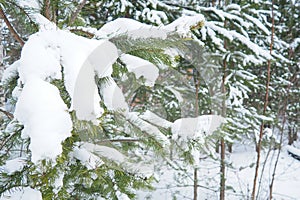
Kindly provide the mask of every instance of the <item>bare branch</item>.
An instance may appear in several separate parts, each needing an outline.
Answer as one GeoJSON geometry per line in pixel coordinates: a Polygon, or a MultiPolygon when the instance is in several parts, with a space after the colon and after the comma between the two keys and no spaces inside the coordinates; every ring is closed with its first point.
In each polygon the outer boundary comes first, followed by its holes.
{"type": "Polygon", "coordinates": [[[13,27],[9,21],[1,7],[0,8],[0,17],[3,19],[7,26],[10,32],[15,39],[19,42],[21,46],[24,46],[25,43],[18,34],[13,27]]]}
{"type": "Polygon", "coordinates": [[[85,35],[89,38],[93,38],[95,35],[96,34],[86,31],[85,31],[81,29],[75,28],[70,28],[72,29],[68,29],[73,33],[80,33],[85,35]]]}
{"type": "Polygon", "coordinates": [[[9,119],[13,119],[14,117],[14,115],[0,108],[0,112],[4,113],[9,119]]]}
{"type": "Polygon", "coordinates": [[[84,6],[86,4],[87,0],[82,0],[80,4],[78,6],[75,12],[73,13],[72,13],[69,23],[69,25],[72,25],[75,21],[78,15],[84,6]]]}
{"type": "Polygon", "coordinates": [[[136,139],[130,138],[132,139],[113,139],[103,140],[99,142],[100,144],[114,142],[137,142],[142,141],[140,139],[136,139]]]}

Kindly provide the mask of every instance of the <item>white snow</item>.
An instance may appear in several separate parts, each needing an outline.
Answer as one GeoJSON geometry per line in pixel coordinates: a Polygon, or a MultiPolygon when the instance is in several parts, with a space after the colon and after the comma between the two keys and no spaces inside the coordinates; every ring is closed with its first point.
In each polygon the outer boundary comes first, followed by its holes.
{"type": "Polygon", "coordinates": [[[40,2],[39,4],[39,0],[30,0],[32,1],[24,0],[18,0],[18,3],[21,7],[35,9],[37,11],[39,11],[41,7],[40,2]]]}
{"type": "Polygon", "coordinates": [[[32,156],[31,158],[32,162],[36,163],[41,160],[47,158],[55,162],[55,158],[62,153],[62,147],[61,142],[71,135],[72,123],[67,107],[60,97],[59,90],[54,86],[49,83],[37,78],[33,78],[28,80],[24,87],[16,105],[16,109],[14,115],[16,119],[24,125],[22,133],[23,138],[30,137],[30,142],[29,149],[31,150],[32,156]]]}
{"type": "Polygon", "coordinates": [[[135,20],[126,18],[119,18],[115,20],[107,23],[99,29],[99,31],[95,34],[101,38],[112,37],[123,34],[127,33],[127,34],[133,31],[135,31],[141,29],[152,29],[152,26],[144,24],[135,20]]]}
{"type": "Polygon", "coordinates": [[[18,70],[20,74],[20,79],[23,84],[28,80],[32,78],[40,78],[47,81],[55,79],[62,79],[61,70],[63,69],[64,75],[64,80],[67,91],[71,97],[71,110],[76,110],[77,117],[80,119],[89,120],[94,120],[102,115],[103,111],[99,104],[100,100],[101,100],[94,79],[95,71],[100,78],[106,76],[110,76],[112,72],[112,65],[118,57],[118,53],[115,45],[106,40],[101,41],[88,39],[60,30],[48,30],[39,32],[31,36],[23,48],[18,70]],[[37,55],[33,60],[31,55],[37,55]]]}
{"type": "Polygon", "coordinates": [[[159,126],[165,128],[169,128],[171,127],[173,123],[166,120],[160,117],[154,113],[148,110],[147,109],[144,113],[139,115],[140,118],[153,124],[157,126],[159,126]]]}
{"type": "MultiPolygon", "coordinates": [[[[98,88],[95,82],[94,78],[97,73],[99,78],[108,77],[112,74],[112,65],[116,60],[118,56],[117,48],[110,41],[104,40],[99,42],[97,47],[92,50],[88,56],[85,61],[80,68],[75,81],[75,85],[72,97],[72,109],[76,110],[76,114],[79,119],[86,120],[95,120],[103,114],[103,110],[100,106],[99,101],[100,101],[100,97],[98,93],[98,88]]],[[[109,92],[106,94],[109,96],[115,95],[115,93],[120,91],[116,89],[114,95],[109,92]]],[[[104,98],[109,99],[105,95],[104,98]]]]}
{"type": "Polygon", "coordinates": [[[118,199],[119,200],[130,200],[130,199],[126,194],[122,193],[119,191],[118,192],[117,190],[116,195],[118,199]]]}
{"type": "Polygon", "coordinates": [[[132,3],[130,1],[124,0],[122,0],[120,1],[121,5],[121,10],[119,11],[124,12],[127,7],[133,7],[132,3]]]}
{"type": "Polygon", "coordinates": [[[300,159],[300,149],[294,147],[289,145],[286,146],[287,151],[288,151],[297,156],[299,156],[300,159]]]}
{"type": "MultiPolygon", "coordinates": [[[[226,174],[226,185],[229,186],[225,191],[226,199],[234,200],[249,199],[251,195],[255,167],[253,167],[256,160],[255,148],[245,144],[233,146],[233,153],[226,155],[226,159],[230,167],[227,167],[226,174]]],[[[155,191],[138,191],[138,195],[137,199],[141,200],[144,199],[168,199],[187,199],[193,196],[193,168],[189,167],[185,168],[187,172],[179,172],[175,166],[171,167],[164,163],[157,164],[159,181],[154,184],[155,191]]],[[[280,156],[276,173],[275,178],[273,193],[275,199],[293,200],[300,199],[299,182],[300,184],[300,162],[287,154],[287,152],[282,152],[280,156]]],[[[199,199],[219,199],[219,179],[220,161],[209,158],[200,160],[198,172],[198,196],[199,199]]],[[[265,168],[258,199],[267,199],[269,194],[269,186],[275,161],[274,156],[270,155],[266,160],[266,152],[262,151],[260,168],[265,162],[265,168]]],[[[177,160],[177,164],[184,168],[184,165],[177,160]]],[[[276,155],[279,151],[275,151],[270,153],[276,155]]]]}
{"type": "Polygon", "coordinates": [[[112,78],[110,78],[106,84],[105,82],[102,86],[101,84],[101,92],[103,95],[103,100],[105,105],[109,110],[120,111],[121,111],[126,115],[129,109],[128,105],[125,100],[125,98],[123,94],[121,89],[120,89],[112,78]]]}
{"type": "Polygon", "coordinates": [[[173,139],[176,140],[180,140],[186,142],[188,142],[188,140],[200,138],[200,140],[206,136],[210,135],[224,122],[224,118],[218,115],[203,115],[193,118],[181,118],[175,121],[172,126],[171,129],[173,135],[173,139]]]}
{"type": "Polygon", "coordinates": [[[266,33],[264,34],[270,35],[270,33],[269,29],[262,24],[261,21],[256,18],[253,17],[249,15],[244,13],[243,15],[255,25],[263,31],[266,33]]]}
{"type": "Polygon", "coordinates": [[[115,162],[118,164],[122,164],[126,159],[126,158],[124,155],[114,148],[94,144],[85,142],[85,143],[82,144],[82,148],[84,148],[89,151],[101,157],[103,157],[115,162]]]}
{"type": "Polygon", "coordinates": [[[53,30],[57,29],[57,27],[54,22],[49,21],[48,19],[41,14],[40,15],[40,11],[42,7],[42,5],[39,0],[30,0],[32,1],[24,0],[18,0],[17,2],[20,7],[26,10],[29,17],[36,23],[38,24],[40,32],[42,30],[53,30]],[[30,10],[29,13],[27,10],[30,10]]]}
{"type": "Polygon", "coordinates": [[[143,120],[139,117],[137,113],[133,112],[129,112],[126,117],[129,122],[133,124],[141,130],[153,137],[159,141],[160,141],[163,146],[166,147],[170,145],[170,142],[168,138],[162,133],[160,131],[157,127],[143,120]]]}
{"type": "Polygon", "coordinates": [[[153,174],[153,167],[149,166],[150,165],[145,163],[139,162],[131,162],[129,158],[122,153],[116,149],[111,147],[100,145],[95,144],[87,142],[76,143],[77,146],[74,149],[70,154],[71,156],[79,160],[85,166],[89,169],[95,169],[100,166],[104,164],[106,159],[115,163],[122,166],[124,170],[134,174],[140,177],[150,178],[153,174]]]}
{"type": "Polygon", "coordinates": [[[44,80],[50,77],[54,79],[61,79],[61,68],[59,60],[60,60],[59,50],[53,43],[43,39],[41,34],[37,33],[37,34],[32,35],[29,39],[25,44],[22,50],[20,62],[18,72],[19,70],[20,79],[23,83],[27,83],[25,82],[32,77],[38,77],[44,80]],[[36,55],[33,60],[32,55],[36,55]]]}
{"type": "Polygon", "coordinates": [[[232,3],[230,4],[226,6],[225,5],[225,10],[228,11],[234,10],[239,11],[241,11],[241,9],[240,5],[232,3]]]}
{"type": "Polygon", "coordinates": [[[148,86],[154,86],[154,84],[159,75],[159,71],[157,67],[153,64],[148,61],[138,57],[127,54],[122,54],[120,57],[121,61],[125,63],[129,72],[133,72],[135,75],[137,79],[141,77],[144,77],[145,79],[145,85],[148,86]]]}
{"type": "Polygon", "coordinates": [[[26,162],[26,158],[18,157],[20,158],[16,158],[11,160],[7,160],[4,166],[1,166],[1,168],[3,168],[5,172],[9,175],[13,174],[14,172],[21,171],[23,168],[26,162]]]}
{"type": "Polygon", "coordinates": [[[104,164],[104,162],[97,156],[80,145],[77,147],[75,147],[71,153],[71,156],[79,160],[82,164],[83,165],[89,169],[94,169],[104,164]]]}
{"type": "Polygon", "coordinates": [[[174,87],[170,86],[166,86],[165,88],[171,91],[175,96],[179,103],[182,103],[184,101],[182,96],[180,92],[175,89],[174,87]]]}
{"type": "Polygon", "coordinates": [[[64,172],[59,172],[59,174],[57,178],[55,179],[53,192],[56,194],[58,193],[61,188],[62,186],[63,188],[63,184],[64,172]]]}
{"type": "Polygon", "coordinates": [[[250,49],[258,56],[262,56],[267,59],[271,59],[272,57],[269,52],[265,49],[264,49],[253,42],[249,40],[250,39],[240,34],[234,30],[228,30],[224,28],[219,26],[214,22],[208,21],[210,22],[206,22],[206,24],[207,28],[211,28],[207,30],[209,34],[217,45],[223,44],[221,43],[223,42],[215,39],[217,38],[214,38],[215,34],[216,33],[210,33],[209,31],[210,29],[213,30],[226,37],[230,40],[236,39],[240,41],[241,43],[245,45],[250,49]]]}
{"type": "Polygon", "coordinates": [[[191,35],[191,33],[190,31],[192,26],[195,26],[199,24],[200,23],[204,23],[205,21],[205,19],[203,15],[201,14],[194,14],[196,15],[188,16],[183,16],[177,19],[171,23],[165,26],[164,29],[167,30],[171,31],[175,31],[181,35],[182,35],[185,37],[187,37],[191,35]]]}
{"type": "MultiPolygon", "coordinates": [[[[171,32],[176,32],[184,37],[191,37],[191,32],[190,30],[192,26],[196,26],[200,23],[205,21],[204,16],[200,14],[195,14],[191,16],[185,15],[177,19],[171,23],[165,26],[161,25],[162,26],[153,26],[142,23],[132,19],[124,18],[119,18],[115,20],[105,24],[96,34],[99,38],[109,38],[124,34],[126,34],[133,38],[162,38],[162,39],[166,38],[167,34],[171,32]]],[[[159,19],[154,16],[160,15],[160,13],[149,11],[152,15],[154,21],[159,19]]]]}
{"type": "Polygon", "coordinates": [[[4,84],[8,81],[13,77],[16,77],[18,73],[18,71],[17,71],[19,67],[20,63],[19,60],[15,62],[14,63],[7,67],[2,75],[1,83],[0,84],[4,84]]]}
{"type": "Polygon", "coordinates": [[[295,38],[294,40],[290,45],[291,48],[294,49],[295,49],[299,46],[300,42],[300,38],[295,38]]]}
{"type": "Polygon", "coordinates": [[[151,10],[148,8],[144,8],[142,12],[142,16],[143,16],[151,22],[156,24],[161,25],[163,24],[163,21],[167,21],[168,19],[165,13],[166,12],[155,10],[151,10]]]}
{"type": "Polygon", "coordinates": [[[3,194],[3,195],[0,199],[1,200],[42,200],[42,194],[38,190],[30,188],[31,187],[25,187],[23,188],[12,188],[15,189],[11,191],[15,191],[9,194],[3,194]]]}

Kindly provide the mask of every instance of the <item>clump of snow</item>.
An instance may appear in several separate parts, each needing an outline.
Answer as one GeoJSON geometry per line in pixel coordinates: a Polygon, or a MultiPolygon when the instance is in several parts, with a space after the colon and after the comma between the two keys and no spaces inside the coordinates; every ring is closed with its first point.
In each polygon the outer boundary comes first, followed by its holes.
{"type": "Polygon", "coordinates": [[[47,81],[62,78],[61,70],[63,66],[64,80],[66,89],[71,97],[71,110],[73,109],[77,111],[77,117],[86,120],[93,120],[102,115],[103,111],[99,104],[100,98],[94,79],[95,71],[99,77],[109,76],[112,72],[112,63],[117,59],[118,55],[116,47],[111,43],[105,40],[104,41],[92,40],[81,37],[65,31],[57,30],[48,30],[39,32],[31,36],[23,48],[18,70],[20,74],[20,79],[23,84],[28,80],[32,78],[40,78],[47,81]],[[31,55],[38,55],[35,59],[31,59],[31,55]]]}
{"type": "Polygon", "coordinates": [[[133,72],[135,75],[137,79],[143,76],[145,79],[145,85],[148,86],[154,86],[154,84],[159,75],[159,71],[157,67],[153,64],[141,58],[127,54],[122,54],[120,57],[121,61],[125,63],[129,72],[133,72]]]}
{"type": "Polygon", "coordinates": [[[148,110],[147,111],[140,115],[138,116],[144,120],[149,122],[155,125],[165,128],[170,128],[172,126],[172,122],[170,122],[160,117],[154,113],[148,110]]]}
{"type": "Polygon", "coordinates": [[[152,26],[144,24],[135,20],[126,18],[119,18],[115,20],[105,24],[106,25],[102,26],[96,34],[98,37],[103,38],[108,37],[112,37],[123,34],[129,33],[129,32],[141,29],[151,29],[152,27],[152,26]]]}
{"type": "Polygon", "coordinates": [[[21,53],[21,58],[19,62],[19,68],[20,80],[24,83],[32,77],[38,77],[44,80],[51,76],[54,79],[61,79],[61,71],[59,50],[57,46],[48,42],[48,41],[43,39],[43,34],[38,33],[31,36],[24,46],[21,53]],[[32,59],[32,55],[35,55],[35,59],[32,59]]]}
{"type": "Polygon", "coordinates": [[[193,118],[181,118],[176,120],[173,124],[171,128],[172,134],[172,138],[185,148],[187,148],[187,143],[191,140],[196,140],[201,143],[203,143],[206,136],[210,135],[224,122],[224,118],[218,115],[203,115],[193,118]]]}
{"type": "MultiPolygon", "coordinates": [[[[171,31],[175,31],[181,35],[186,36],[190,36],[191,32],[190,31],[193,26],[197,26],[198,24],[203,23],[204,25],[205,20],[204,16],[201,14],[194,14],[196,15],[188,16],[183,16],[177,19],[171,23],[165,26],[164,29],[171,31]]],[[[200,26],[199,28],[201,28],[200,26]]]]}
{"type": "Polygon", "coordinates": [[[26,162],[25,163],[26,158],[18,157],[20,158],[16,158],[11,160],[7,160],[4,166],[0,167],[3,168],[5,172],[9,175],[13,174],[14,172],[21,171],[23,168],[26,162]]]}
{"type": "Polygon", "coordinates": [[[13,188],[17,192],[14,192],[10,194],[4,194],[0,199],[1,200],[42,200],[42,196],[41,192],[35,189],[33,189],[29,187],[24,187],[26,188],[13,188]]]}
{"type": "Polygon", "coordinates": [[[48,158],[54,161],[56,157],[62,153],[62,147],[61,142],[71,135],[72,123],[67,107],[61,98],[57,88],[49,83],[37,78],[29,79],[24,87],[16,105],[16,109],[14,115],[16,119],[24,125],[22,133],[23,138],[30,137],[30,142],[29,149],[31,150],[32,156],[31,158],[32,162],[36,163],[40,160],[48,158]]]}

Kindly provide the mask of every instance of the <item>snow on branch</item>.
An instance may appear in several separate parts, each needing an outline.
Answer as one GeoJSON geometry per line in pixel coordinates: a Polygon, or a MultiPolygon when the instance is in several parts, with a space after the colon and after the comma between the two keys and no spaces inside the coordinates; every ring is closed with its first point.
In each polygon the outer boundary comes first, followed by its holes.
{"type": "Polygon", "coordinates": [[[29,148],[32,154],[31,161],[35,163],[46,158],[55,162],[56,157],[62,153],[62,147],[61,142],[71,135],[72,125],[72,121],[67,107],[61,98],[58,89],[54,86],[47,82],[37,78],[28,81],[25,85],[23,89],[16,105],[16,109],[14,114],[16,119],[24,125],[24,129],[22,131],[22,138],[30,137],[30,143],[29,148]]]}
{"type": "Polygon", "coordinates": [[[143,76],[145,79],[145,85],[148,86],[154,86],[154,84],[159,75],[159,71],[157,67],[148,61],[138,57],[127,54],[122,54],[120,57],[121,61],[125,64],[129,72],[133,72],[135,75],[137,79],[143,76]]]}
{"type": "Polygon", "coordinates": [[[139,117],[137,113],[131,112],[129,112],[126,117],[128,121],[134,125],[142,131],[143,131],[156,139],[164,146],[162,147],[166,147],[170,145],[170,142],[168,138],[162,133],[160,131],[157,127],[143,120],[139,117]]]}
{"type": "Polygon", "coordinates": [[[205,137],[210,135],[224,122],[224,118],[218,115],[202,115],[195,118],[182,118],[178,119],[173,123],[171,128],[172,134],[172,138],[185,146],[188,141],[192,140],[196,140],[200,142],[201,143],[203,143],[205,137]]]}
{"type": "Polygon", "coordinates": [[[170,128],[171,127],[173,123],[170,122],[160,117],[154,113],[148,110],[147,111],[140,115],[138,116],[141,118],[146,121],[148,121],[148,122],[160,127],[166,128],[170,128]]]}
{"type": "Polygon", "coordinates": [[[183,16],[177,19],[173,22],[165,26],[161,25],[162,26],[153,26],[141,23],[132,19],[124,18],[119,18],[115,20],[104,25],[96,34],[99,38],[110,38],[125,34],[131,37],[136,38],[162,38],[162,39],[166,38],[168,33],[175,32],[184,37],[189,37],[191,34],[191,29],[200,29],[203,25],[205,20],[202,14],[196,14],[192,16],[183,16]]]}

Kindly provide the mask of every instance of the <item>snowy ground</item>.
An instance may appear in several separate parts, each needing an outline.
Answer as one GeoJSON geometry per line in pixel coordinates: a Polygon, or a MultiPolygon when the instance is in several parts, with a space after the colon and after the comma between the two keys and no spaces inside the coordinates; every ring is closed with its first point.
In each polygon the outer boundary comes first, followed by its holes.
{"type": "MultiPolygon", "coordinates": [[[[250,199],[252,188],[255,167],[256,155],[252,148],[243,146],[235,147],[235,148],[233,153],[227,155],[230,167],[227,168],[226,177],[227,190],[226,191],[226,199],[233,200],[239,200],[250,199]]],[[[292,158],[287,152],[285,147],[280,155],[273,192],[274,199],[279,200],[295,200],[300,199],[300,161],[292,158]]],[[[138,199],[164,199],[168,200],[175,196],[178,199],[193,199],[193,183],[191,178],[179,176],[171,167],[162,166],[160,171],[161,171],[160,181],[155,184],[156,190],[149,192],[142,192],[138,194],[138,199]],[[177,177],[177,180],[182,182],[179,188],[172,177],[177,177]]],[[[199,188],[198,193],[198,199],[219,199],[218,189],[219,185],[219,165],[218,161],[211,159],[206,159],[200,162],[199,179],[199,185],[204,186],[199,188]]],[[[265,164],[264,175],[261,181],[261,187],[259,190],[259,199],[268,199],[269,186],[277,153],[277,151],[271,151],[266,162],[265,163],[267,152],[264,152],[261,160],[261,170],[264,162],[265,164]]],[[[192,169],[189,170],[192,174],[192,169]]]]}

